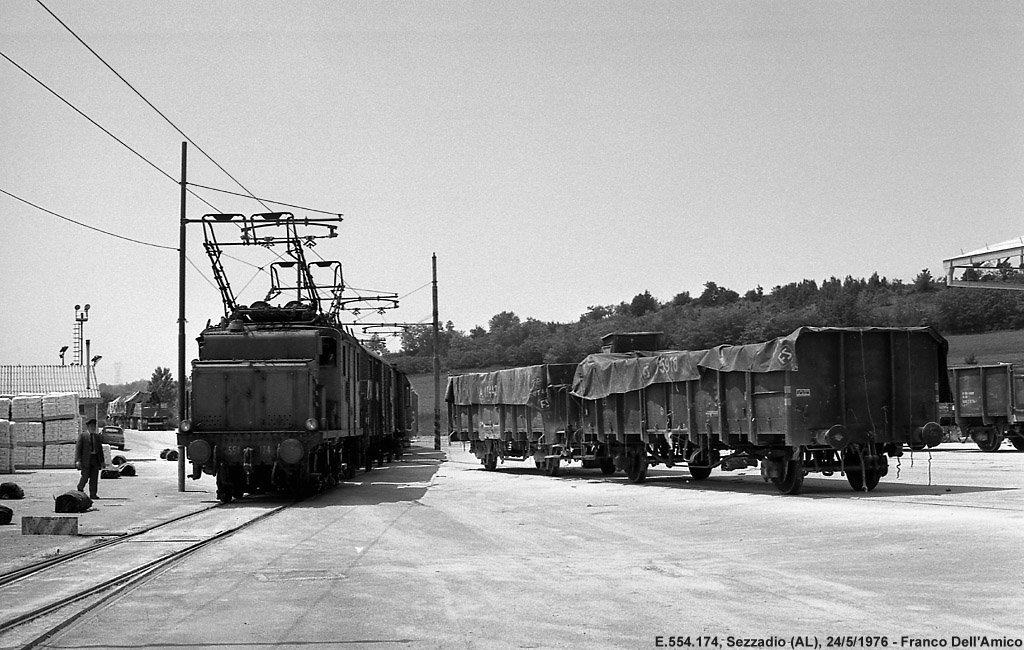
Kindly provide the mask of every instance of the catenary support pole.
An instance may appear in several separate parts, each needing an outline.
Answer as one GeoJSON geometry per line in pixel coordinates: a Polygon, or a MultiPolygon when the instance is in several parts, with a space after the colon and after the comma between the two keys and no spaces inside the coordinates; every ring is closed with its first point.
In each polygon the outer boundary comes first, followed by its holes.
{"type": "Polygon", "coordinates": [[[434,392],[434,450],[438,452],[441,448],[440,439],[440,368],[439,343],[438,301],[436,252],[432,256],[433,332],[433,370],[434,392]]]}
{"type": "MultiPolygon", "coordinates": [[[[185,416],[185,298],[186,246],[187,144],[182,141],[181,158],[179,253],[179,279],[178,354],[178,362],[177,371],[178,383],[177,398],[179,427],[185,416]]],[[[180,434],[177,441],[178,453],[178,492],[185,492],[185,449],[180,434]]]]}

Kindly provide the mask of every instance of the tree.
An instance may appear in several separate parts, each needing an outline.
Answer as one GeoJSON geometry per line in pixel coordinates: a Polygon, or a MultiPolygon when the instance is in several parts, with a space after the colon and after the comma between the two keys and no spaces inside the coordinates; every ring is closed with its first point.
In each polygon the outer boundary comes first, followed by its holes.
{"type": "Polygon", "coordinates": [[[688,291],[684,291],[674,296],[671,302],[672,306],[683,306],[691,303],[693,299],[688,291]]]}
{"type": "Polygon", "coordinates": [[[651,312],[657,311],[660,307],[660,303],[651,295],[649,291],[645,291],[644,293],[635,295],[630,304],[630,313],[637,318],[651,312]]]}
{"type": "Polygon", "coordinates": [[[588,311],[580,316],[580,321],[599,321],[611,316],[614,312],[614,306],[604,306],[599,305],[595,306],[588,306],[588,311]]]}
{"type": "Polygon", "coordinates": [[[705,288],[701,295],[696,301],[698,305],[707,307],[727,305],[737,301],[739,298],[739,294],[732,290],[718,286],[714,281],[709,281],[705,283],[705,288]]]}
{"type": "Polygon", "coordinates": [[[922,293],[930,292],[935,290],[933,277],[928,268],[924,268],[914,279],[914,287],[915,291],[922,293]]]}
{"type": "Polygon", "coordinates": [[[371,351],[382,355],[388,352],[385,342],[378,333],[374,333],[366,343],[366,347],[371,351]]]}
{"type": "Polygon", "coordinates": [[[505,311],[493,316],[489,321],[489,330],[492,334],[508,330],[516,327],[520,325],[520,318],[513,312],[505,311]]]}
{"type": "Polygon", "coordinates": [[[410,356],[432,356],[433,352],[433,325],[412,325],[405,328],[401,335],[401,348],[402,352],[410,356]]]}
{"type": "Polygon", "coordinates": [[[169,368],[157,367],[154,371],[147,387],[147,391],[153,394],[159,402],[174,405],[177,401],[177,394],[178,382],[174,380],[169,368]]]}

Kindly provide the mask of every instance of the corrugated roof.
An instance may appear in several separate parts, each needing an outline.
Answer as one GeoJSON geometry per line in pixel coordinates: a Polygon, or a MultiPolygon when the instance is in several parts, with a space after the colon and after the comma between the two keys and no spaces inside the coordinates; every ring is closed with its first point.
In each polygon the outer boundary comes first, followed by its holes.
{"type": "Polygon", "coordinates": [[[14,395],[21,393],[73,392],[78,394],[80,400],[101,400],[94,368],[90,365],[0,365],[0,395],[14,395]]]}

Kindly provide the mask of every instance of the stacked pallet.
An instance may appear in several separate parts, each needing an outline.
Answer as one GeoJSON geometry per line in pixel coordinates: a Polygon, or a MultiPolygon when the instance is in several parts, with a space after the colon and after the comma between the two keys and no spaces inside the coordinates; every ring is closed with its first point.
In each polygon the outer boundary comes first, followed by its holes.
{"type": "Polygon", "coordinates": [[[65,392],[67,393],[52,393],[42,396],[42,414],[44,426],[44,454],[43,463],[45,468],[74,468],[75,444],[82,429],[82,419],[79,415],[79,399],[77,393],[65,392]]]}
{"type": "Polygon", "coordinates": [[[13,454],[13,462],[16,469],[37,469],[43,467],[44,448],[42,414],[42,395],[19,395],[11,398],[11,409],[12,433],[14,441],[13,454]]]}
{"type": "Polygon", "coordinates": [[[19,395],[11,398],[11,419],[16,422],[42,422],[42,395],[19,395]]]}
{"type": "Polygon", "coordinates": [[[75,463],[75,448],[77,440],[82,429],[82,418],[76,415],[73,419],[55,420],[44,422],[44,468],[73,468],[75,463]]]}
{"type": "Polygon", "coordinates": [[[15,469],[13,448],[14,450],[14,442],[11,424],[7,418],[0,419],[0,474],[7,474],[14,473],[15,469]]]}
{"type": "Polygon", "coordinates": [[[77,393],[64,392],[41,395],[21,395],[11,398],[10,403],[14,443],[13,457],[16,468],[74,468],[74,446],[82,429],[82,420],[79,414],[79,399],[77,393]]]}

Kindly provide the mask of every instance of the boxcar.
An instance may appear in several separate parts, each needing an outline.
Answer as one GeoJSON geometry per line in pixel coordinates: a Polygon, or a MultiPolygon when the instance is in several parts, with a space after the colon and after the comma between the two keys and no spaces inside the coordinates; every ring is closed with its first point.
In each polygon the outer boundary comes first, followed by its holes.
{"type": "Polygon", "coordinates": [[[949,379],[954,405],[955,420],[963,436],[968,436],[984,451],[997,451],[1007,438],[1017,450],[1024,450],[1024,369],[1006,363],[949,368],[949,379]]]}
{"type": "Polygon", "coordinates": [[[941,442],[943,431],[938,422],[938,404],[948,400],[945,340],[930,328],[800,328],[789,335],[763,344],[718,347],[700,351],[672,351],[592,355],[579,364],[571,393],[583,400],[580,407],[584,435],[606,445],[614,463],[634,482],[644,481],[649,464],[687,464],[694,479],[704,480],[714,468],[729,470],[760,465],[762,474],[784,493],[797,493],[807,472],[844,472],[854,490],[872,490],[887,472],[887,456],[901,456],[903,444],[934,446],[941,442]]]}

